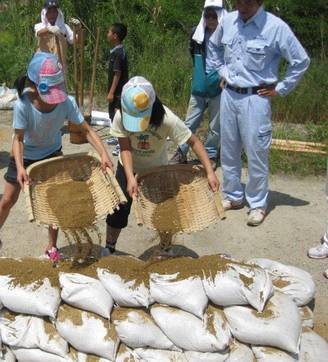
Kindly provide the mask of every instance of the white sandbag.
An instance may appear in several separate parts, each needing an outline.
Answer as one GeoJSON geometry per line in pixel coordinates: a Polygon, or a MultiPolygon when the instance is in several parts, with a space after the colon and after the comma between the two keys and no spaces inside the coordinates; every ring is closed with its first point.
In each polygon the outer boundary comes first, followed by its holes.
{"type": "Polygon", "coordinates": [[[89,355],[82,352],[79,352],[74,349],[71,346],[69,355],[67,357],[67,362],[111,362],[110,360],[100,357],[93,355],[89,355]]]}
{"type": "Polygon", "coordinates": [[[77,350],[87,354],[93,354],[110,360],[114,360],[116,355],[117,349],[119,344],[119,340],[116,334],[114,326],[107,320],[93,313],[79,310],[67,305],[64,305],[59,308],[58,315],[56,322],[56,327],[59,334],[77,350]]]}
{"type": "Polygon", "coordinates": [[[251,348],[244,344],[239,343],[238,341],[234,340],[234,342],[230,345],[230,349],[229,356],[225,361],[226,362],[256,362],[256,360],[251,348]]]}
{"type": "Polygon", "coordinates": [[[195,315],[200,318],[202,318],[208,303],[208,299],[204,290],[202,281],[199,276],[194,276],[179,280],[179,273],[167,275],[163,275],[156,273],[150,273],[150,292],[152,297],[156,302],[179,308],[195,315]]]}
{"type": "Polygon", "coordinates": [[[272,298],[268,302],[263,312],[259,313],[249,307],[237,306],[224,308],[224,311],[231,329],[232,334],[240,341],[247,344],[275,347],[293,353],[298,353],[301,333],[301,321],[298,309],[295,303],[289,297],[282,293],[276,292],[272,298]]]}
{"type": "Polygon", "coordinates": [[[115,361],[116,362],[142,362],[140,358],[135,351],[132,350],[128,348],[128,347],[121,343],[119,347],[115,361]]]}
{"type": "Polygon", "coordinates": [[[50,322],[38,317],[19,315],[13,315],[8,312],[2,312],[0,319],[0,329],[3,343],[11,347],[22,348],[40,349],[46,352],[64,357],[68,354],[68,344],[57,332],[54,326],[50,322]]]}
{"type": "Polygon", "coordinates": [[[3,350],[1,354],[0,355],[0,362],[16,362],[16,358],[14,354],[13,353],[10,348],[3,346],[2,345],[3,350]]]}
{"type": "Polygon", "coordinates": [[[302,323],[302,327],[308,327],[313,329],[314,327],[314,314],[312,310],[307,306],[303,306],[305,307],[300,307],[298,308],[299,310],[302,323]]]}
{"type": "Polygon", "coordinates": [[[213,267],[208,269],[204,268],[204,276],[203,283],[205,291],[208,297],[214,304],[222,306],[245,305],[249,304],[259,311],[262,311],[266,302],[273,294],[273,286],[268,272],[257,266],[239,263],[238,262],[223,258],[218,256],[217,267],[213,271],[213,267]]]}
{"type": "Polygon", "coordinates": [[[315,284],[311,275],[307,272],[299,268],[292,266],[283,264],[276,261],[271,260],[267,259],[253,259],[249,262],[255,263],[265,269],[270,273],[275,290],[277,290],[290,296],[298,306],[303,306],[307,304],[314,298],[315,294],[315,284]]]}
{"type": "Polygon", "coordinates": [[[155,349],[135,349],[135,352],[143,362],[187,362],[186,358],[184,354],[184,353],[176,351],[157,350],[155,349]]]}
{"type": "Polygon", "coordinates": [[[10,310],[17,313],[27,314],[39,316],[48,316],[54,318],[56,315],[60,302],[60,293],[59,288],[52,286],[48,278],[45,278],[41,281],[37,281],[31,284],[25,285],[16,284],[15,278],[8,276],[0,276],[0,299],[3,305],[10,310]]]}
{"type": "Polygon", "coordinates": [[[67,303],[77,308],[95,313],[105,318],[110,318],[110,315],[114,302],[110,294],[108,293],[99,280],[77,273],[60,273],[59,281],[62,289],[61,294],[61,298],[67,303]]]}
{"type": "Polygon", "coordinates": [[[111,320],[115,327],[118,336],[123,343],[132,348],[149,348],[169,350],[176,349],[178,348],[174,345],[154,322],[149,314],[142,310],[123,308],[118,308],[112,312],[111,320]]]}
{"type": "Polygon", "coordinates": [[[147,307],[154,302],[150,295],[149,286],[149,278],[148,273],[145,269],[146,263],[138,259],[131,257],[125,257],[116,256],[112,257],[102,258],[101,262],[104,267],[99,267],[97,270],[98,278],[117,304],[122,307],[147,307]]]}
{"type": "Polygon", "coordinates": [[[311,329],[309,328],[303,328],[301,340],[301,346],[299,356],[299,362],[327,362],[328,358],[328,345],[327,341],[320,336],[311,329]]]}
{"type": "Polygon", "coordinates": [[[18,362],[76,362],[74,361],[70,361],[69,359],[65,358],[59,356],[54,354],[48,353],[39,349],[24,349],[16,348],[18,349],[13,349],[13,351],[15,355],[18,362]]]}
{"type": "Polygon", "coordinates": [[[297,355],[293,355],[284,351],[271,347],[257,347],[253,346],[252,349],[255,356],[258,362],[295,362],[299,361],[297,355]]]}
{"type": "Polygon", "coordinates": [[[175,308],[155,305],[151,309],[151,315],[157,324],[168,338],[177,346],[185,350],[200,352],[216,352],[225,350],[228,346],[230,342],[230,331],[223,314],[218,311],[210,311],[205,313],[203,321],[192,314],[175,308]]]}
{"type": "Polygon", "coordinates": [[[225,354],[224,352],[220,353],[205,353],[190,351],[185,351],[185,356],[187,361],[190,362],[222,362],[226,361],[228,355],[227,351],[225,354]]]}

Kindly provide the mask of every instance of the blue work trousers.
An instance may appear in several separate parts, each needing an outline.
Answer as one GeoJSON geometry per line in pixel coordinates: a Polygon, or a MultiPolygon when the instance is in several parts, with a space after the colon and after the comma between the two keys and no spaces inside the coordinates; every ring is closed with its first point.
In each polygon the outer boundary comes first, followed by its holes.
{"type": "MultiPolygon", "coordinates": [[[[220,100],[221,94],[215,97],[209,98],[193,95],[191,95],[190,99],[186,118],[185,123],[188,128],[195,134],[200,125],[204,115],[206,108],[208,108],[209,125],[207,138],[204,145],[210,159],[214,159],[219,156],[220,142],[220,100]]],[[[184,155],[188,154],[189,147],[187,144],[184,144],[179,147],[184,155]]]]}
{"type": "Polygon", "coordinates": [[[268,160],[269,151],[272,140],[271,103],[270,98],[251,94],[240,94],[228,89],[224,89],[221,95],[220,121],[221,127],[221,164],[223,172],[223,192],[225,198],[234,201],[241,202],[244,197],[244,193],[241,183],[241,172],[242,168],[241,153],[243,148],[247,156],[248,166],[248,180],[246,185],[245,194],[246,199],[251,209],[260,208],[266,209],[267,205],[269,169],[268,160]]]}

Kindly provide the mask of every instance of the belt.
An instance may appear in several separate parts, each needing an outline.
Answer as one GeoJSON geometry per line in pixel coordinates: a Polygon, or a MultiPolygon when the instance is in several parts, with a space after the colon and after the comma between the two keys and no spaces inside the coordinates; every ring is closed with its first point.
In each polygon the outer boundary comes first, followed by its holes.
{"type": "Polygon", "coordinates": [[[251,87],[247,88],[235,87],[226,83],[225,86],[227,88],[239,94],[257,94],[258,90],[265,88],[268,89],[275,88],[276,84],[264,84],[259,86],[251,87]]]}

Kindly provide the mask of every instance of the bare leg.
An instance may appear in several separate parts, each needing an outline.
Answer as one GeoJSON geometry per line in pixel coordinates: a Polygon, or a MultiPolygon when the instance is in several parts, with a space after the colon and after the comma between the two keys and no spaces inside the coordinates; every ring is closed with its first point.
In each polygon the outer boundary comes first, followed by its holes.
{"type": "Polygon", "coordinates": [[[117,241],[122,229],[114,228],[110,226],[107,223],[106,236],[106,247],[110,247],[115,248],[117,241]]]}
{"type": "Polygon", "coordinates": [[[55,249],[57,246],[58,231],[60,230],[49,227],[48,230],[48,237],[49,241],[48,244],[46,248],[46,252],[54,247],[55,249]]]}
{"type": "Polygon", "coordinates": [[[7,218],[9,214],[12,207],[14,206],[18,199],[21,189],[19,185],[20,184],[15,184],[7,182],[5,182],[4,194],[3,195],[0,201],[0,229],[1,229],[7,218]]]}

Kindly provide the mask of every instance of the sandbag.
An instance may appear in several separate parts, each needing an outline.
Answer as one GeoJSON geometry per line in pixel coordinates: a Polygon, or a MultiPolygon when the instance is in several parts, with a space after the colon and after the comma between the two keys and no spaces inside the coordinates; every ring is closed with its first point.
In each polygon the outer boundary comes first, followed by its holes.
{"type": "Polygon", "coordinates": [[[314,298],[315,294],[315,284],[313,279],[311,275],[307,272],[299,268],[292,266],[283,264],[276,261],[271,260],[267,259],[253,259],[249,261],[258,265],[265,269],[270,273],[274,287],[274,289],[286,294],[289,295],[298,306],[303,306],[307,304],[314,298]]]}
{"type": "Polygon", "coordinates": [[[299,356],[299,362],[327,362],[328,358],[328,342],[312,330],[312,329],[305,327],[302,332],[301,341],[301,346],[299,356]]]}
{"type": "Polygon", "coordinates": [[[299,361],[297,355],[293,356],[293,355],[281,350],[275,348],[269,347],[257,347],[253,346],[252,349],[255,356],[258,362],[295,362],[299,361]]]}
{"type": "Polygon", "coordinates": [[[203,268],[204,276],[203,283],[205,291],[208,297],[214,304],[222,306],[245,305],[249,304],[259,311],[262,311],[267,301],[273,294],[273,286],[268,272],[257,266],[239,263],[235,261],[224,258],[221,256],[217,256],[216,260],[211,257],[200,258],[209,260],[208,266],[203,268]]]}
{"type": "Polygon", "coordinates": [[[99,280],[77,273],[60,273],[59,281],[62,289],[61,293],[61,297],[66,303],[83,310],[92,312],[109,319],[114,302],[110,294],[108,293],[99,280]]]}
{"type": "Polygon", "coordinates": [[[0,355],[0,361],[3,362],[16,362],[16,358],[14,354],[11,350],[10,348],[2,346],[3,350],[1,354],[0,355]]]}
{"type": "Polygon", "coordinates": [[[93,313],[79,310],[67,305],[64,305],[59,308],[58,315],[56,322],[56,326],[58,333],[74,347],[78,351],[88,354],[93,354],[114,361],[119,343],[119,341],[114,326],[107,320],[93,313]]]}
{"type": "Polygon", "coordinates": [[[313,329],[314,327],[314,316],[313,311],[307,306],[303,306],[305,307],[298,307],[302,323],[302,327],[308,327],[313,329]]]}
{"type": "Polygon", "coordinates": [[[0,263],[0,301],[6,308],[14,312],[19,313],[40,316],[44,316],[55,317],[61,300],[57,273],[55,269],[49,261],[44,261],[30,258],[20,259],[15,259],[3,258],[0,263]]]}
{"type": "Polygon", "coordinates": [[[181,309],[191,313],[202,319],[208,303],[208,299],[203,288],[202,278],[196,274],[198,270],[195,270],[196,261],[191,258],[179,258],[178,262],[174,259],[170,259],[153,264],[148,269],[150,273],[149,279],[150,291],[152,298],[158,303],[167,305],[181,309]]]}
{"type": "Polygon", "coordinates": [[[111,320],[115,327],[118,336],[123,343],[132,348],[150,348],[167,350],[178,349],[174,345],[154,322],[149,314],[142,310],[123,308],[118,308],[113,311],[111,320]]]}
{"type": "Polygon", "coordinates": [[[122,307],[147,307],[154,302],[150,294],[148,273],[144,270],[145,266],[145,263],[135,258],[129,257],[120,257],[116,256],[108,259],[106,268],[98,268],[97,270],[98,278],[117,304],[122,307]]]}
{"type": "Polygon", "coordinates": [[[259,313],[248,307],[241,306],[227,307],[224,311],[231,329],[232,334],[240,341],[247,344],[275,347],[293,353],[298,353],[301,333],[301,320],[297,306],[289,297],[282,293],[276,292],[272,298],[268,302],[263,312],[259,313]]]}
{"type": "Polygon", "coordinates": [[[157,324],[168,338],[178,347],[188,351],[205,352],[216,352],[225,350],[229,345],[231,336],[230,331],[223,314],[216,310],[210,309],[204,316],[204,321],[198,318],[192,314],[175,308],[156,305],[151,308],[151,315],[157,324]]]}
{"type": "Polygon", "coordinates": [[[54,326],[50,322],[38,317],[31,316],[17,315],[16,316],[8,312],[1,312],[0,325],[1,336],[4,343],[10,347],[34,349],[40,349],[46,352],[64,357],[68,354],[68,344],[57,332],[54,326]]]}
{"type": "Polygon", "coordinates": [[[70,361],[69,359],[65,358],[59,356],[54,354],[48,353],[40,349],[24,349],[16,348],[18,349],[13,349],[13,351],[18,362],[76,362],[74,361],[70,361]]]}
{"type": "Polygon", "coordinates": [[[142,362],[139,356],[133,351],[123,344],[121,343],[119,347],[115,361],[116,362],[142,362]]]}
{"type": "Polygon", "coordinates": [[[256,362],[256,360],[251,348],[244,344],[242,344],[235,340],[230,346],[230,350],[229,357],[224,361],[227,362],[256,362]]]}
{"type": "Polygon", "coordinates": [[[142,362],[187,362],[186,358],[184,354],[184,353],[176,351],[157,350],[155,349],[136,349],[135,352],[141,359],[142,362]]]}
{"type": "Polygon", "coordinates": [[[223,362],[227,360],[228,354],[227,352],[217,353],[204,353],[189,351],[184,352],[187,361],[190,362],[223,362]]]}
{"type": "Polygon", "coordinates": [[[76,351],[75,349],[71,347],[69,355],[67,357],[67,362],[111,362],[110,360],[100,357],[94,355],[90,355],[80,352],[76,351]]]}

